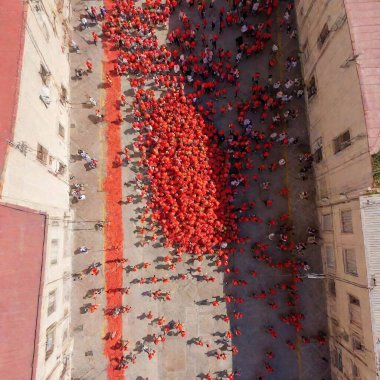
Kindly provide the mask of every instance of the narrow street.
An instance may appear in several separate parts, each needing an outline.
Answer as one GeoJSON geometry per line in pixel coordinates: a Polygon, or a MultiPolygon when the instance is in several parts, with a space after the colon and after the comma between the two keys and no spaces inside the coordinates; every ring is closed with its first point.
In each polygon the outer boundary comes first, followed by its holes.
{"type": "MultiPolygon", "coordinates": [[[[286,70],[287,57],[298,57],[297,39],[291,39],[282,22],[287,2],[282,2],[270,15],[249,13],[245,23],[256,26],[272,19],[271,37],[257,54],[243,55],[238,65],[240,87],[219,78],[218,85],[221,95],[201,94],[198,104],[206,108],[209,101],[216,112],[212,116],[212,124],[227,137],[217,145],[224,154],[231,148],[227,142],[231,131],[244,136],[244,124],[238,122],[238,107],[252,100],[253,73],[259,72],[258,84],[275,99],[279,90],[294,97],[275,109],[269,109],[267,119],[262,119],[262,106],[254,113],[251,106],[243,118],[250,120],[254,131],[264,136],[263,141],[249,140],[252,148],[241,160],[247,160],[241,171],[245,177],[244,186],[236,186],[232,203],[237,216],[240,242],[229,243],[230,256],[228,267],[216,266],[217,256],[211,252],[202,256],[202,261],[187,253],[178,255],[175,249],[165,247],[165,239],[160,229],[144,237],[142,217],[149,200],[143,196],[146,176],[140,181],[142,155],[137,146],[142,135],[132,124],[137,120],[134,105],[136,93],[129,79],[145,77],[128,72],[118,77],[114,69],[119,52],[102,31],[102,19],[92,23],[84,7],[100,6],[103,2],[72,0],[73,39],[80,49],[71,53],[72,80],[71,85],[71,171],[73,183],[83,184],[85,199],[72,204],[75,212],[73,273],[77,274],[73,282],[72,326],[74,339],[73,380],[94,379],[179,380],[206,379],[208,374],[214,379],[226,379],[235,371],[235,378],[245,380],[269,379],[288,380],[329,380],[328,345],[324,338],[327,328],[323,283],[318,279],[307,277],[307,273],[322,273],[322,267],[318,238],[314,193],[312,169],[302,178],[299,170],[309,163],[305,159],[309,151],[304,98],[294,95],[302,86],[285,88],[284,83],[301,77],[299,61],[295,69],[286,70]],[[306,263],[298,276],[303,282],[293,283],[294,276],[286,265],[268,265],[265,255],[274,263],[306,263]],[[301,314],[304,319],[300,331],[283,321],[281,317],[301,314]],[[77,153],[81,149],[98,161],[94,169],[77,153]],[[280,246],[301,243],[306,244],[299,254],[294,247],[285,253],[280,246]],[[132,161],[118,164],[116,157],[123,157],[124,146],[128,148],[132,161]],[[129,311],[116,316],[112,315],[114,307],[129,306],[129,311]],[[263,144],[272,141],[269,158],[263,157],[263,144]],[[122,122],[118,121],[118,110],[122,93],[125,97],[125,106],[121,105],[122,122]],[[281,119],[274,129],[268,128],[279,111],[281,119]],[[127,356],[128,368],[120,368],[121,355],[127,356]],[[284,131],[294,144],[277,139],[284,131]],[[283,115],[288,109],[297,115],[285,121],[283,115]],[[80,26],[82,17],[88,18],[88,29],[80,26]],[[93,63],[92,71],[87,73],[86,60],[93,63]],[[274,56],[277,62],[271,69],[267,64],[274,56]],[[76,75],[76,68],[85,72],[80,80],[76,75]],[[163,341],[155,341],[163,332],[168,327],[163,341]],[[89,248],[87,253],[79,252],[81,245],[89,248]],[[272,87],[277,81],[281,81],[280,90],[272,87]],[[276,339],[269,333],[272,328],[278,333],[276,339]],[[92,32],[100,36],[94,45],[92,32]],[[99,273],[91,266],[100,262],[99,273]],[[99,307],[91,313],[90,306],[95,304],[99,307]],[[273,55],[272,44],[279,48],[273,55]],[[96,105],[89,102],[90,97],[96,101],[96,105]]],[[[166,44],[171,51],[180,48],[174,43],[168,43],[169,34],[184,27],[179,12],[185,12],[192,26],[203,23],[196,5],[190,7],[183,1],[171,14],[165,26],[158,25],[155,30],[159,46],[166,44]]],[[[194,51],[184,50],[179,53],[199,55],[204,51],[201,39],[203,32],[208,42],[218,32],[220,9],[231,9],[226,1],[216,1],[214,6],[204,8],[208,25],[196,32],[196,47],[194,51]],[[212,31],[211,20],[216,20],[216,29],[212,31]]],[[[236,40],[242,35],[240,23],[233,23],[221,32],[216,46],[232,53],[231,67],[235,66],[236,40]]],[[[156,99],[169,90],[156,84],[150,73],[142,89],[153,89],[156,99]]],[[[113,1],[108,0],[104,2],[110,17],[113,1]]],[[[184,93],[196,91],[187,82],[184,93]]],[[[245,43],[254,40],[252,36],[244,35],[245,43]]],[[[295,28],[294,13],[290,12],[293,27],[295,28]]],[[[203,80],[199,74],[193,74],[196,80],[203,80]]],[[[216,49],[213,60],[218,61],[216,49]]]]}

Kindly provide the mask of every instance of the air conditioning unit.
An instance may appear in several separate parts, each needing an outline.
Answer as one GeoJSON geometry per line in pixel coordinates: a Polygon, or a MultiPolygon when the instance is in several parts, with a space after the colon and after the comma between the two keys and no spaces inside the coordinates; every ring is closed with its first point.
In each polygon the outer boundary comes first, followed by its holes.
{"type": "Polygon", "coordinates": [[[49,87],[45,86],[41,87],[40,98],[45,105],[46,106],[50,105],[51,101],[50,91],[49,87]]]}

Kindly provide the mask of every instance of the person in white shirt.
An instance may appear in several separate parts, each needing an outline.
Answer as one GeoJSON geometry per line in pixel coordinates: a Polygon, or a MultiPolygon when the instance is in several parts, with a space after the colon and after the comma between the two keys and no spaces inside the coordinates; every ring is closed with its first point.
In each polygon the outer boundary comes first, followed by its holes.
{"type": "Polygon", "coordinates": [[[294,84],[294,81],[290,79],[288,79],[285,83],[284,85],[286,89],[290,89],[294,84]]]}
{"type": "Polygon", "coordinates": [[[81,20],[81,23],[82,29],[87,29],[88,25],[88,21],[84,16],[81,20]]]}
{"type": "Polygon", "coordinates": [[[260,5],[258,1],[254,3],[253,3],[252,8],[252,12],[255,16],[256,15],[259,8],[259,4],[260,5]]]}

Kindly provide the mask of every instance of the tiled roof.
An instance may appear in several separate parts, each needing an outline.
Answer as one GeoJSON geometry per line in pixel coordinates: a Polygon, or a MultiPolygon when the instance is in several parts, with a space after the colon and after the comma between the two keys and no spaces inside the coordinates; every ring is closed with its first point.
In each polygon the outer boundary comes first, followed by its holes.
{"type": "Polygon", "coordinates": [[[1,58],[0,83],[0,176],[3,169],[7,147],[7,140],[12,140],[12,135],[16,114],[18,101],[19,85],[23,48],[24,44],[25,22],[26,3],[22,0],[13,0],[7,2],[6,7],[0,13],[0,54],[1,58]]]}
{"type": "Polygon", "coordinates": [[[0,334],[1,338],[0,351],[0,379],[18,380],[33,379],[32,374],[36,358],[35,350],[38,339],[38,323],[40,291],[44,253],[45,227],[46,216],[27,209],[0,204],[0,253],[1,267],[0,286],[1,290],[0,297],[0,334]]]}

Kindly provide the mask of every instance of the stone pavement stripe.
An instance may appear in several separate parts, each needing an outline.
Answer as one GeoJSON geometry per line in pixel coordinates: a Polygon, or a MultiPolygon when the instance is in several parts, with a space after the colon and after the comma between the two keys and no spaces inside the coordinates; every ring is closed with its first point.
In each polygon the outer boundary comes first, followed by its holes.
{"type": "MultiPolygon", "coordinates": [[[[280,81],[284,83],[284,62],[283,55],[282,30],[280,29],[281,19],[282,17],[280,12],[282,8],[278,7],[276,11],[277,40],[280,54],[278,62],[279,74],[280,81]]],[[[297,360],[298,372],[299,380],[303,380],[303,370],[301,348],[301,340],[300,333],[296,330],[295,351],[297,360]]],[[[285,187],[289,189],[290,188],[289,183],[289,146],[285,144],[284,149],[284,154],[286,162],[285,169],[285,187]]],[[[287,198],[287,202],[288,210],[289,220],[293,222],[292,201],[292,194],[289,190],[289,194],[287,198]]],[[[287,133],[288,128],[286,123],[282,123],[284,124],[283,130],[287,133]]],[[[291,259],[295,260],[298,258],[293,254],[291,259]]],[[[296,300],[296,306],[300,305],[296,300]]]]}
{"type": "MultiPolygon", "coordinates": [[[[120,130],[121,126],[117,116],[119,112],[119,101],[121,93],[121,81],[119,76],[112,77],[112,86],[107,84],[105,106],[106,139],[107,143],[106,164],[106,176],[104,182],[106,215],[106,222],[104,232],[104,245],[106,261],[105,272],[105,290],[118,288],[122,288],[123,284],[123,269],[121,265],[109,262],[123,258],[123,245],[122,212],[120,202],[122,195],[122,174],[120,166],[114,167],[114,156],[121,148],[120,130]]],[[[122,350],[115,350],[115,345],[122,337],[122,314],[116,317],[106,314],[105,318],[107,322],[107,332],[115,333],[114,338],[105,340],[104,352],[109,361],[108,366],[108,380],[124,379],[124,370],[116,370],[112,361],[122,357],[122,350]]],[[[118,51],[112,50],[112,42],[107,41],[103,45],[105,59],[103,69],[107,74],[113,70],[113,60],[117,58],[118,51]]],[[[111,309],[122,305],[122,296],[121,292],[106,294],[106,313],[111,309]]],[[[105,0],[105,6],[110,10],[113,2],[110,0],[105,0]]]]}

